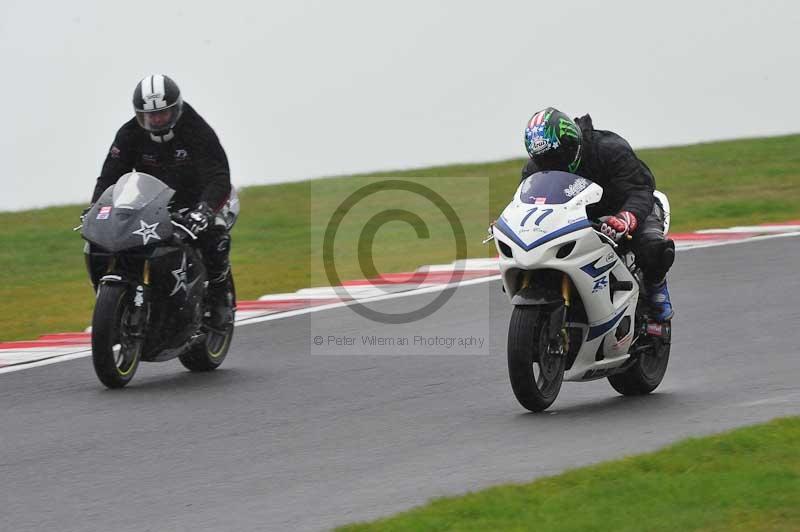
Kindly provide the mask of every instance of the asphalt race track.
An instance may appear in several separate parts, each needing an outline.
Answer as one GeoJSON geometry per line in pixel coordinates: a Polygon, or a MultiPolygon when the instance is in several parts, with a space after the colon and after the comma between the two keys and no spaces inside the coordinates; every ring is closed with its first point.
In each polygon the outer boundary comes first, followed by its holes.
{"type": "MultiPolygon", "coordinates": [[[[419,334],[465,336],[488,330],[487,355],[411,356],[311,355],[311,332],[326,328],[357,333],[364,321],[347,308],[239,327],[230,356],[219,372],[191,375],[176,362],[143,365],[129,389],[106,391],[97,381],[87,358],[0,375],[0,530],[313,530],[389,514],[446,494],[455,494],[506,481],[520,481],[611,458],[654,449],[678,439],[800,413],[800,357],[797,340],[800,323],[800,238],[780,239],[680,252],[670,281],[676,312],[671,364],[664,382],[654,395],[641,398],[618,397],[605,380],[582,384],[567,383],[549,413],[530,415],[517,404],[509,387],[505,357],[505,335],[510,309],[497,281],[459,288],[450,303],[414,328],[419,334]]],[[[419,307],[419,296],[379,302],[373,307],[389,312],[419,307]]],[[[388,336],[394,326],[382,325],[388,336]]]]}

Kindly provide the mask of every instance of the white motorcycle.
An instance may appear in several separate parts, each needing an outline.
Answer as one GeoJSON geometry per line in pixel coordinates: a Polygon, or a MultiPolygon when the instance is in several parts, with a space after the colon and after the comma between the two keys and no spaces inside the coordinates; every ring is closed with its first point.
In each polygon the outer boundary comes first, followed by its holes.
{"type": "MultiPolygon", "coordinates": [[[[513,392],[523,407],[535,412],[545,410],[556,399],[563,381],[586,381],[607,377],[614,389],[624,395],[649,394],[659,385],[665,374],[670,353],[671,323],[658,323],[649,319],[647,301],[641,298],[642,273],[635,263],[633,253],[602,234],[587,216],[586,207],[599,201],[603,192],[602,187],[584,178],[569,173],[552,171],[533,174],[521,183],[513,199],[490,229],[498,251],[504,290],[514,306],[508,333],[508,365],[513,392]]],[[[667,215],[665,233],[669,227],[669,205],[665,194],[655,192],[667,215]]]]}

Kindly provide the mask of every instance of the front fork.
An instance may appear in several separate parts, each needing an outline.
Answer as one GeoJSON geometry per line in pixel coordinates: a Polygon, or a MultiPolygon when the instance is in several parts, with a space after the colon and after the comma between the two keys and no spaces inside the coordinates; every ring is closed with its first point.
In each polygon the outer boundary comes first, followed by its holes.
{"type": "Polygon", "coordinates": [[[142,279],[142,283],[135,286],[135,291],[133,299],[133,310],[128,325],[128,334],[136,341],[144,341],[145,337],[145,329],[147,322],[150,297],[150,265],[149,260],[145,259],[143,266],[142,279]]]}
{"type": "Polygon", "coordinates": [[[566,323],[566,315],[571,303],[571,282],[569,277],[566,273],[562,273],[561,291],[562,297],[564,301],[563,312],[560,317],[558,325],[563,348],[563,354],[569,353],[570,346],[569,335],[565,325],[566,323]]]}
{"type": "MultiPolygon", "coordinates": [[[[561,296],[563,300],[563,304],[550,313],[550,318],[548,328],[548,336],[550,340],[550,348],[555,352],[561,355],[565,355],[569,352],[570,344],[569,336],[566,326],[566,318],[567,312],[571,304],[571,281],[569,277],[566,273],[562,273],[561,284],[561,296]]],[[[521,288],[526,288],[530,286],[532,272],[526,272],[523,277],[521,288]]]]}

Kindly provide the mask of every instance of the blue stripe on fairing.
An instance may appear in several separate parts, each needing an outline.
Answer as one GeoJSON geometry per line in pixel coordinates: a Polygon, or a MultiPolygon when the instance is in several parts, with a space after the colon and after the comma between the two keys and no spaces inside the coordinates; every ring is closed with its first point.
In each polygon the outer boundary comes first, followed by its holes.
{"type": "Polygon", "coordinates": [[[594,265],[602,259],[598,258],[593,262],[582,267],[580,269],[590,276],[594,278],[598,277],[614,267],[617,263],[617,259],[615,258],[609,263],[599,268],[594,265]]]}
{"type": "Polygon", "coordinates": [[[629,307],[626,307],[618,313],[610,320],[602,324],[595,326],[590,327],[587,337],[587,341],[590,341],[603,335],[615,326],[625,313],[629,307]]]}
{"type": "Polygon", "coordinates": [[[520,247],[527,252],[540,245],[569,233],[577,231],[584,228],[591,227],[591,224],[588,219],[584,219],[566,226],[560,229],[547,234],[536,240],[530,244],[525,244],[509,226],[504,222],[502,218],[499,218],[496,223],[501,232],[511,239],[520,247]]]}

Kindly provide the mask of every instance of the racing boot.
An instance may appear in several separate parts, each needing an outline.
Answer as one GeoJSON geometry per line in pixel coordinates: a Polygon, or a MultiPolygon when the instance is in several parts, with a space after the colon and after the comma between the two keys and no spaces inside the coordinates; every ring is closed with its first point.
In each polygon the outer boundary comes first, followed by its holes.
{"type": "Polygon", "coordinates": [[[668,290],[666,278],[660,283],[646,286],[646,297],[650,304],[652,311],[651,317],[656,321],[662,323],[669,321],[673,317],[674,313],[671,303],[670,296],[668,290]]]}
{"type": "Polygon", "coordinates": [[[209,282],[206,293],[206,307],[207,311],[205,320],[209,327],[220,330],[225,328],[233,319],[233,313],[229,296],[229,292],[228,273],[216,278],[209,282]]]}
{"type": "Polygon", "coordinates": [[[203,237],[203,255],[209,276],[209,280],[206,293],[206,322],[209,327],[219,330],[223,329],[233,321],[233,296],[231,292],[231,271],[229,259],[230,235],[217,225],[210,228],[203,237]]]}

